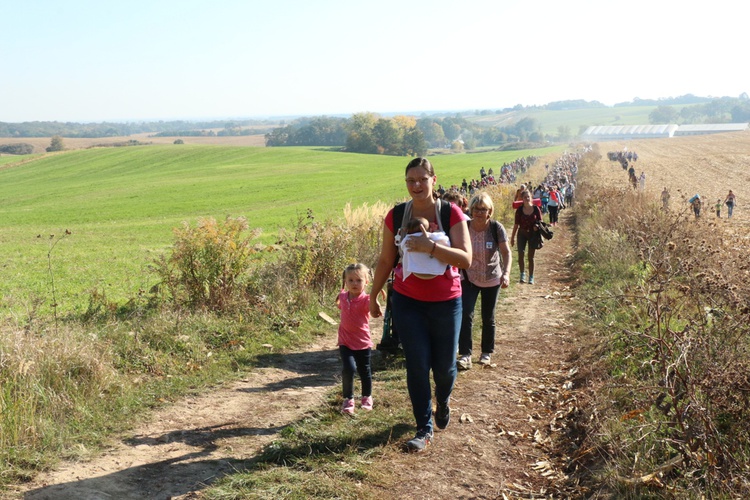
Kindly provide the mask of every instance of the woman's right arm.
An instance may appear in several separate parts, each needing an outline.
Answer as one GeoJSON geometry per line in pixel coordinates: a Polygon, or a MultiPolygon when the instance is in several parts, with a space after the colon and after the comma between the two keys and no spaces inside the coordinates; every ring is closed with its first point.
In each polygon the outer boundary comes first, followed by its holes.
{"type": "Polygon", "coordinates": [[[372,317],[380,317],[382,313],[381,307],[378,301],[378,296],[384,286],[393,267],[397,253],[394,236],[390,229],[383,223],[383,232],[381,252],[375,270],[372,287],[370,294],[370,313],[372,317]]]}
{"type": "Polygon", "coordinates": [[[515,223],[513,228],[512,233],[510,240],[510,245],[513,246],[515,245],[515,239],[517,232],[519,228],[519,224],[515,223]]]}

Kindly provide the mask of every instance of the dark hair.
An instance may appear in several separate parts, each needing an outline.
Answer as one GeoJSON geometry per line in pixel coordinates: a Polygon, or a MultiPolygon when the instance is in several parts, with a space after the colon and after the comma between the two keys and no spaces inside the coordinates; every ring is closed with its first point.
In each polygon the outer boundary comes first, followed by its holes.
{"type": "Polygon", "coordinates": [[[418,167],[425,169],[430,176],[435,176],[434,168],[430,162],[426,158],[420,157],[416,157],[410,161],[407,165],[405,171],[406,175],[410,169],[418,167]]]}

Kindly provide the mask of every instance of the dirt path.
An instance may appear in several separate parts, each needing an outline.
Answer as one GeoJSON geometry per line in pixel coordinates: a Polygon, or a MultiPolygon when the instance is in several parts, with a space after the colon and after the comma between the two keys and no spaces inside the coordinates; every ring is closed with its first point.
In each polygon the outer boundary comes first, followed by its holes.
{"type": "MultiPolygon", "coordinates": [[[[537,253],[536,285],[513,284],[507,293],[501,294],[498,310],[498,334],[492,366],[460,373],[452,402],[452,425],[438,433],[426,454],[404,454],[397,445],[386,449],[383,457],[371,465],[387,478],[381,498],[503,498],[531,498],[555,492],[562,476],[550,454],[550,437],[562,424],[564,417],[575,408],[575,395],[567,389],[575,372],[571,357],[578,351],[575,336],[569,328],[572,306],[566,257],[570,250],[570,231],[564,211],[561,225],[556,228],[555,237],[537,253]]],[[[306,351],[274,358],[277,364],[259,368],[239,382],[158,411],[151,421],[89,463],[69,463],[10,494],[7,498],[67,500],[199,498],[201,489],[256,455],[263,446],[279,436],[280,430],[323,402],[323,396],[336,382],[339,361],[333,333],[306,351]]]]}
{"type": "Polygon", "coordinates": [[[566,264],[571,246],[571,230],[568,226],[569,214],[563,211],[560,225],[555,230],[555,235],[536,255],[535,285],[512,284],[509,294],[503,292],[498,303],[496,347],[491,366],[483,368],[476,364],[477,352],[472,370],[460,372],[452,398],[451,423],[445,431],[437,430],[433,444],[423,454],[407,455],[395,449],[376,465],[382,473],[391,475],[392,480],[382,492],[381,498],[460,499],[532,498],[562,498],[571,496],[562,480],[564,476],[553,451],[553,438],[560,437],[565,425],[565,418],[576,409],[575,360],[579,345],[570,320],[574,307],[570,290],[571,278],[566,264]]]}
{"type": "Polygon", "coordinates": [[[236,466],[243,465],[267,444],[278,437],[282,428],[298,420],[310,409],[324,403],[323,395],[338,382],[334,379],[340,364],[334,336],[325,338],[305,352],[269,357],[269,362],[275,359],[274,365],[259,368],[240,381],[158,411],[149,422],[134,432],[132,437],[114,445],[102,455],[88,462],[65,463],[58,470],[40,476],[32,483],[3,497],[39,500],[164,499],[195,498],[194,494],[218,478],[233,472],[236,466]]]}

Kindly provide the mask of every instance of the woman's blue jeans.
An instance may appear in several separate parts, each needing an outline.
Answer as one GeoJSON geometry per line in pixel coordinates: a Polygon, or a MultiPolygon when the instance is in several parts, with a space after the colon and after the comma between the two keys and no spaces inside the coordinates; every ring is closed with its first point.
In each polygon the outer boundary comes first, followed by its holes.
{"type": "Polygon", "coordinates": [[[495,315],[496,305],[500,290],[500,285],[487,287],[478,287],[465,278],[462,282],[462,306],[463,310],[458,349],[459,355],[471,355],[473,346],[472,335],[474,312],[478,297],[481,293],[481,310],[482,330],[481,345],[482,353],[493,353],[496,333],[495,315]]]}
{"type": "Polygon", "coordinates": [[[431,369],[435,387],[435,399],[440,405],[448,403],[457,376],[456,355],[461,319],[462,305],[460,297],[446,301],[430,302],[416,300],[394,291],[392,297],[392,311],[394,324],[399,334],[405,358],[408,390],[418,431],[432,432],[432,401],[430,375],[431,369]]]}

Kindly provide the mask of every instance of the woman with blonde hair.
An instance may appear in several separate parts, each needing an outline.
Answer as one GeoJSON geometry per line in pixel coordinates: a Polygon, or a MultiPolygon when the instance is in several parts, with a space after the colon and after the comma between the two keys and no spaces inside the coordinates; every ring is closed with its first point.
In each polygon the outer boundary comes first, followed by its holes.
{"type": "Polygon", "coordinates": [[[500,289],[508,287],[512,259],[506,231],[502,224],[492,219],[494,207],[491,197],[485,192],[478,192],[469,203],[469,211],[471,219],[468,224],[472,250],[471,266],[466,270],[462,284],[462,320],[458,347],[459,357],[457,364],[459,369],[466,370],[471,368],[473,317],[477,299],[481,294],[481,311],[482,327],[480,364],[489,366],[494,347],[496,333],[495,316],[496,304],[500,289]]]}

